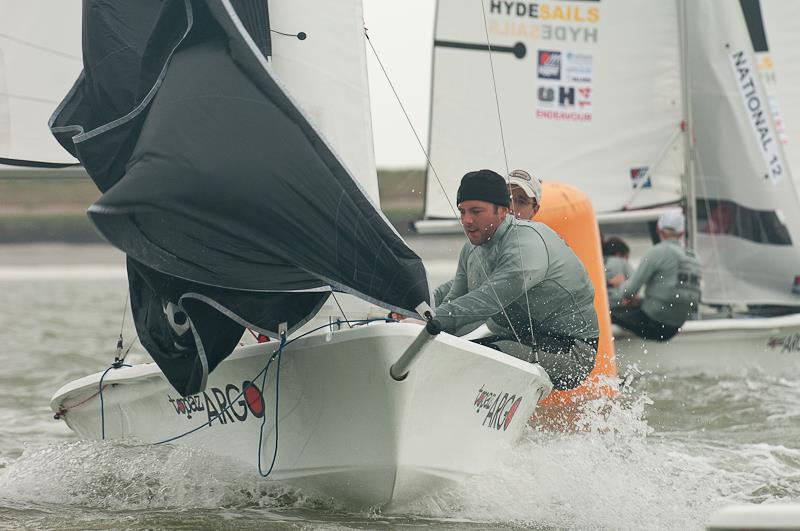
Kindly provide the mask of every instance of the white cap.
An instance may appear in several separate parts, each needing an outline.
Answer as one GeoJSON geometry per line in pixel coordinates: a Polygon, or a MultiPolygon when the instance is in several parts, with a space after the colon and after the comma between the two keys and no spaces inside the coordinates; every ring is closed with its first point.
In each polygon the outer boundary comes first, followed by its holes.
{"type": "Polygon", "coordinates": [[[676,208],[677,209],[672,209],[665,212],[660,216],[657,222],[657,228],[661,230],[671,230],[679,234],[685,232],[685,219],[681,210],[676,208]]]}
{"type": "Polygon", "coordinates": [[[509,175],[509,184],[518,186],[523,190],[524,190],[527,196],[535,199],[538,204],[541,204],[541,199],[542,187],[541,180],[537,177],[533,177],[526,171],[517,169],[510,172],[509,175]]]}

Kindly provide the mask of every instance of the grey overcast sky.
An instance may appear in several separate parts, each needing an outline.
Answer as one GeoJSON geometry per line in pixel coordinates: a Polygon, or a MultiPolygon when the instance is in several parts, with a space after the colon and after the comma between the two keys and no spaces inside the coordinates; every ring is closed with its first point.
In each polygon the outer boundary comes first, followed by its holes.
{"type": "MultiPolygon", "coordinates": [[[[435,0],[363,0],[364,16],[370,39],[390,77],[426,150],[427,149],[432,47],[435,6],[435,0]]],[[[371,50],[367,46],[367,51],[372,108],[376,163],[379,168],[425,168],[425,158],[371,50]]]]}

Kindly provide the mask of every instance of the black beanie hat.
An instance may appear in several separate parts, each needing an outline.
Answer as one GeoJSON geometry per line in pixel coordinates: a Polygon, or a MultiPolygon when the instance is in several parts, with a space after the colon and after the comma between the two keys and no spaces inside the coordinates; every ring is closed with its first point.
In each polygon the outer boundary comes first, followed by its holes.
{"type": "Polygon", "coordinates": [[[466,173],[462,178],[457,195],[457,204],[470,200],[479,200],[489,202],[499,206],[510,207],[509,191],[506,182],[501,175],[491,170],[485,169],[466,173]]]}

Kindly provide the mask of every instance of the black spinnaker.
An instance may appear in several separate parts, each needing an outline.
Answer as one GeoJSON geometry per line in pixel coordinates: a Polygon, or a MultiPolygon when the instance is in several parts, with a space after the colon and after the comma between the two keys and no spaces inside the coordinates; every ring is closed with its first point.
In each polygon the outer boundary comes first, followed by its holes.
{"type": "Polygon", "coordinates": [[[264,54],[270,50],[267,3],[260,0],[139,0],[132,2],[84,1],[84,73],[51,119],[51,129],[61,144],[82,162],[103,195],[88,211],[99,232],[127,254],[132,308],[139,338],[174,387],[185,396],[204,389],[208,373],[234,349],[246,326],[275,337],[279,323],[287,322],[291,332],[314,315],[332,290],[346,291],[390,309],[412,313],[421,302],[429,302],[429,290],[423,264],[390,225],[271,74],[264,54]]]}

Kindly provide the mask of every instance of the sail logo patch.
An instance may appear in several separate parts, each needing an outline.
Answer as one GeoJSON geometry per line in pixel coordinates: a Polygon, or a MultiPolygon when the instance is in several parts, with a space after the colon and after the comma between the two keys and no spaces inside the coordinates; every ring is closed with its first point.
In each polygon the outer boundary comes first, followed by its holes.
{"type": "Polygon", "coordinates": [[[632,187],[635,189],[644,188],[652,188],[652,184],[650,176],[648,173],[649,167],[645,166],[645,167],[630,168],[630,175],[632,187]],[[642,181],[643,177],[645,179],[643,183],[642,181]]]}
{"type": "Polygon", "coordinates": [[[176,414],[191,420],[196,413],[205,413],[210,426],[215,422],[225,424],[245,421],[251,415],[256,418],[263,418],[265,411],[265,403],[260,389],[249,381],[243,381],[241,388],[233,384],[227,384],[224,388],[216,387],[210,387],[201,394],[175,398],[167,395],[168,402],[172,405],[176,414]]]}
{"type": "Polygon", "coordinates": [[[539,50],[538,53],[537,75],[539,79],[555,80],[561,80],[561,52],[549,50],[539,50]]]}
{"type": "Polygon", "coordinates": [[[593,66],[593,56],[589,54],[582,54],[567,52],[564,63],[564,72],[565,80],[570,83],[588,84],[592,82],[593,66]]]}
{"type": "Polygon", "coordinates": [[[538,60],[537,69],[538,85],[536,89],[536,118],[542,119],[564,121],[587,122],[592,120],[592,99],[593,93],[592,80],[593,56],[589,54],[579,54],[568,51],[538,50],[538,60]]]}
{"type": "Polygon", "coordinates": [[[473,404],[476,408],[476,413],[481,415],[485,410],[485,415],[483,419],[482,425],[493,429],[506,431],[513,419],[522,401],[523,397],[501,391],[496,393],[486,390],[482,386],[479,390],[473,404]]]}

